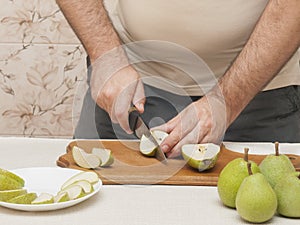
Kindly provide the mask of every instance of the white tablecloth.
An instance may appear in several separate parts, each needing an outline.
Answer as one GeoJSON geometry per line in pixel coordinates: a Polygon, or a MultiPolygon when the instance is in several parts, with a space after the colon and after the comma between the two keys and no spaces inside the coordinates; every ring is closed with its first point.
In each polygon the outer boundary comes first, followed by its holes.
{"type": "MultiPolygon", "coordinates": [[[[60,225],[140,225],[144,224],[151,225],[162,225],[166,224],[175,225],[194,225],[207,224],[211,225],[242,224],[248,224],[241,219],[235,210],[223,206],[219,200],[216,187],[152,185],[148,186],[134,185],[104,185],[98,194],[84,202],[72,207],[55,211],[43,212],[28,212],[18,211],[0,207],[0,225],[36,225],[40,224],[45,225],[55,224],[60,225]]],[[[0,168],[11,169],[30,167],[55,167],[57,158],[61,155],[65,153],[65,148],[71,140],[51,139],[11,138],[0,138],[0,168]]],[[[231,149],[243,152],[243,147],[250,147],[251,153],[268,153],[273,151],[273,144],[263,143],[258,144],[236,143],[227,143],[226,145],[231,149]]],[[[266,224],[300,224],[300,220],[289,219],[276,216],[266,224]]],[[[292,152],[300,155],[300,145],[286,145],[282,144],[281,148],[283,152],[292,152]]]]}

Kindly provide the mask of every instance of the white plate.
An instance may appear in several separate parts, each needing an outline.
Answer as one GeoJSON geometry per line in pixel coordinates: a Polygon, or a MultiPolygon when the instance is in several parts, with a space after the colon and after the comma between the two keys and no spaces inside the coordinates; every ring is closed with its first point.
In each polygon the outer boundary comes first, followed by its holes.
{"type": "MultiPolygon", "coordinates": [[[[77,170],[64,168],[54,167],[36,167],[32,168],[26,168],[11,170],[10,171],[20,176],[25,180],[25,184],[24,188],[29,192],[35,192],[39,194],[43,192],[49,193],[55,195],[59,191],[62,184],[68,179],[72,176],[83,171],[77,170]]],[[[72,206],[84,201],[96,194],[100,189],[102,185],[101,178],[94,186],[94,191],[91,193],[83,197],[77,199],[59,203],[45,204],[34,205],[26,204],[16,204],[4,202],[0,201],[0,205],[8,208],[25,211],[47,211],[60,209],[72,206]]]]}
{"type": "MultiPolygon", "coordinates": [[[[247,147],[249,148],[249,154],[264,154],[262,155],[269,154],[274,154],[275,152],[275,148],[274,143],[268,142],[224,142],[224,145],[230,150],[242,153],[244,152],[244,148],[247,147]]],[[[300,144],[298,143],[279,143],[279,147],[280,153],[285,154],[293,154],[300,155],[300,144]]]]}

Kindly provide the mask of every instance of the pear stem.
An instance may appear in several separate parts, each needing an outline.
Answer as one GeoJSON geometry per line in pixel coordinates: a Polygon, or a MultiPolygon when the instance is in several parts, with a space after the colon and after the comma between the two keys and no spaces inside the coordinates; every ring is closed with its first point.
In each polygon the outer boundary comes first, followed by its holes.
{"type": "Polygon", "coordinates": [[[251,163],[249,162],[248,161],[247,166],[248,172],[250,176],[254,174],[253,173],[251,169],[251,163]]]}
{"type": "Polygon", "coordinates": [[[275,142],[275,155],[278,156],[279,156],[279,142],[275,142]]]}
{"type": "Polygon", "coordinates": [[[248,156],[249,148],[244,148],[244,159],[247,163],[248,161],[248,156]]]}

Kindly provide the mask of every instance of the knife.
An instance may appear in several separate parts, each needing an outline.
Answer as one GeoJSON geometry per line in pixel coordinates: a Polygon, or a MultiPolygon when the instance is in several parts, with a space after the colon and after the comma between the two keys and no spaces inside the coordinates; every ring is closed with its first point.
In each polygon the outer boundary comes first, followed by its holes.
{"type": "Polygon", "coordinates": [[[135,107],[131,107],[129,111],[129,122],[130,128],[133,132],[134,130],[135,135],[140,139],[142,138],[142,135],[145,135],[157,148],[155,156],[158,160],[165,164],[167,163],[167,159],[159,144],[153,136],[149,128],[145,123],[141,117],[141,116],[135,107]]]}

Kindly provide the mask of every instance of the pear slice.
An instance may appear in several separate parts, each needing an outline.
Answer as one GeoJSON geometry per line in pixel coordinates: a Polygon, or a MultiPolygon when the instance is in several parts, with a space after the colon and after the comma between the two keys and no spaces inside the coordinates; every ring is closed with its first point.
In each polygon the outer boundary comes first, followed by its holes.
{"type": "Polygon", "coordinates": [[[220,152],[220,146],[216,145],[212,143],[208,143],[206,144],[187,144],[182,146],[182,155],[183,157],[192,168],[198,169],[199,172],[210,169],[215,166],[218,156],[220,152]]]}
{"type": "Polygon", "coordinates": [[[72,186],[76,185],[81,186],[86,194],[88,194],[94,191],[93,185],[89,182],[86,180],[78,180],[80,181],[75,181],[75,182],[69,185],[63,189],[61,190],[63,191],[72,186]]]}
{"type": "Polygon", "coordinates": [[[92,150],[92,154],[93,154],[100,158],[101,162],[102,162],[100,166],[103,167],[107,167],[113,164],[114,160],[114,158],[112,154],[111,150],[102,148],[93,148],[92,150]]]}
{"type": "Polygon", "coordinates": [[[70,200],[74,200],[79,198],[85,196],[86,194],[81,186],[77,185],[70,185],[70,186],[65,188],[64,190],[59,192],[58,194],[65,193],[65,192],[67,193],[70,200]]]}
{"type": "MultiPolygon", "coordinates": [[[[144,155],[149,156],[153,156],[155,155],[157,150],[157,146],[147,137],[144,135],[142,135],[140,142],[140,152],[144,155]]],[[[159,144],[161,144],[164,139],[168,136],[168,133],[167,133],[163,131],[157,130],[153,130],[155,131],[151,131],[152,134],[155,139],[158,143],[159,144]]]]}
{"type": "Polygon", "coordinates": [[[46,193],[41,193],[38,197],[31,202],[31,204],[49,204],[54,203],[54,196],[52,194],[46,193]]]}
{"type": "Polygon", "coordinates": [[[0,174],[15,180],[16,181],[23,187],[25,183],[24,179],[17,175],[7,170],[3,169],[0,168],[0,174]]]}
{"type": "Polygon", "coordinates": [[[63,183],[61,187],[61,190],[63,190],[68,186],[73,183],[78,181],[85,180],[93,184],[97,183],[99,181],[99,177],[98,176],[95,172],[89,171],[84,171],[76,174],[63,183]]]}
{"type": "Polygon", "coordinates": [[[10,190],[21,189],[23,187],[23,183],[21,181],[21,183],[16,180],[12,178],[10,177],[12,176],[8,176],[1,174],[0,175],[0,191],[6,190],[10,190]]]}
{"type": "Polygon", "coordinates": [[[56,203],[65,202],[70,200],[69,197],[68,193],[63,191],[62,191],[58,193],[56,193],[58,194],[54,196],[54,203],[56,203]]]}
{"type": "Polygon", "coordinates": [[[10,190],[0,191],[0,201],[4,201],[5,202],[15,197],[26,194],[27,192],[27,190],[25,189],[17,189],[15,190],[10,190]]]}
{"type": "Polygon", "coordinates": [[[75,145],[72,149],[72,153],[75,163],[81,167],[89,169],[93,169],[100,166],[101,165],[101,161],[100,158],[92,154],[90,154],[86,152],[82,149],[76,146],[75,145]]]}
{"type": "Polygon", "coordinates": [[[17,204],[31,204],[32,201],[37,198],[37,194],[35,193],[27,193],[22,195],[21,195],[13,198],[7,201],[7,202],[17,204]]]}

